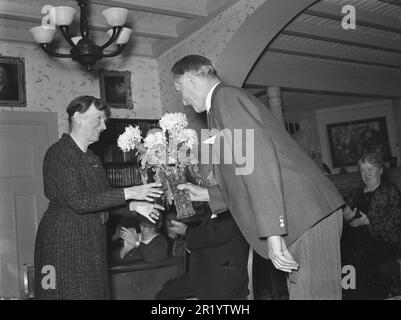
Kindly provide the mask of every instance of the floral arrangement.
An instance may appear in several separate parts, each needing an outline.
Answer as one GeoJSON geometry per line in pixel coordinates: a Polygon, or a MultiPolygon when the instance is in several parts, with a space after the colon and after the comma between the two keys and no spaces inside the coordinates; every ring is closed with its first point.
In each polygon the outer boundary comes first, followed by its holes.
{"type": "MultiPolygon", "coordinates": [[[[117,143],[119,147],[122,151],[127,152],[134,150],[141,164],[141,174],[143,183],[147,183],[149,170],[154,171],[154,181],[162,183],[165,188],[165,196],[170,204],[172,203],[173,181],[169,178],[173,175],[182,175],[178,179],[176,176],[176,183],[185,182],[182,177],[186,167],[198,164],[197,156],[195,156],[198,143],[197,133],[193,130],[187,128],[188,122],[185,114],[181,113],[165,113],[159,122],[160,129],[153,129],[148,132],[144,139],[138,125],[137,127],[128,126],[124,133],[119,136],[117,143]]],[[[177,200],[175,194],[173,199],[177,200]]]]}

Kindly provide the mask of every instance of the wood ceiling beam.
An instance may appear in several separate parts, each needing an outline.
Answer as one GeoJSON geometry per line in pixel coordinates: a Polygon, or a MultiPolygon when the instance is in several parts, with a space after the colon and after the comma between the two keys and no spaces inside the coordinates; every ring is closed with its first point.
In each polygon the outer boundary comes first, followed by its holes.
{"type": "MultiPolygon", "coordinates": [[[[401,33],[401,16],[397,19],[395,18],[364,10],[356,8],[356,29],[359,26],[364,26],[373,28],[401,33]]],[[[310,15],[337,20],[341,22],[345,15],[341,13],[342,6],[326,2],[320,2],[306,10],[304,13],[310,15]]]]}
{"type": "Polygon", "coordinates": [[[337,28],[333,28],[323,25],[316,25],[299,21],[294,21],[283,30],[281,34],[295,35],[295,36],[335,42],[375,49],[398,53],[401,53],[401,41],[396,41],[379,37],[372,36],[368,34],[358,32],[354,30],[345,30],[341,28],[341,21],[338,21],[339,27],[337,28]]]}
{"type": "Polygon", "coordinates": [[[368,50],[352,46],[339,45],[328,42],[321,42],[306,38],[291,37],[285,36],[279,36],[267,49],[267,51],[279,52],[325,59],[364,64],[375,66],[397,68],[401,68],[401,54],[396,54],[375,50],[368,49],[368,50]]]}
{"type": "Polygon", "coordinates": [[[333,62],[282,54],[267,53],[261,58],[248,77],[246,81],[247,87],[251,86],[276,86],[288,88],[294,88],[306,90],[328,91],[367,96],[376,96],[396,98],[401,98],[401,92],[399,89],[399,80],[401,77],[401,71],[377,67],[333,62]]]}
{"type": "Polygon", "coordinates": [[[90,3],[103,5],[115,7],[123,7],[132,10],[148,12],[171,16],[187,18],[192,19],[206,17],[207,13],[206,6],[202,2],[194,0],[189,1],[189,0],[184,1],[182,0],[148,0],[90,0],[90,3]]]}

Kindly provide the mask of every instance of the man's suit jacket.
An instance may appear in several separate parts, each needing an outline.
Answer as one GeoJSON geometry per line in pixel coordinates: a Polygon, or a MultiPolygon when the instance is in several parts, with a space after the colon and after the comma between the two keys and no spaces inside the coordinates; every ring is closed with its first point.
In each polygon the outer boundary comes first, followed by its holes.
{"type": "Polygon", "coordinates": [[[201,300],[208,299],[216,299],[220,300],[229,299],[245,298],[249,294],[248,285],[247,263],[249,250],[249,246],[237,226],[229,211],[218,214],[217,218],[211,219],[210,215],[206,217],[202,224],[197,226],[188,226],[186,233],[186,245],[191,254],[189,258],[189,276],[192,288],[196,296],[201,300]]]}
{"type": "MultiPolygon", "coordinates": [[[[215,176],[218,186],[209,188],[211,210],[215,213],[229,208],[234,218],[246,239],[261,256],[268,258],[266,238],[273,235],[280,235],[284,237],[287,246],[292,244],[297,238],[319,221],[341,207],[344,203],[343,199],[330,180],[324,175],[313,161],[297,144],[265,105],[256,98],[245,91],[235,87],[219,84],[213,92],[211,108],[208,115],[209,129],[225,130],[227,137],[227,129],[252,129],[253,134],[254,148],[247,157],[254,162],[254,170],[248,175],[237,175],[235,169],[242,167],[235,159],[235,151],[233,146],[230,151],[233,155],[233,164],[224,164],[222,158],[220,164],[213,166],[215,176]]],[[[212,148],[215,152],[218,145],[215,140],[212,148]]],[[[235,147],[241,146],[237,139],[234,143],[235,147]]],[[[241,144],[245,151],[245,137],[241,144]]]]}

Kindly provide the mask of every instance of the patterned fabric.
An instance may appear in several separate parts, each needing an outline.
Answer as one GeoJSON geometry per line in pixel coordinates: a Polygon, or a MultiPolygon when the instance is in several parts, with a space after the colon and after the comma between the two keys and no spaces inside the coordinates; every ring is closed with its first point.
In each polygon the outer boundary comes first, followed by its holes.
{"type": "MultiPolygon", "coordinates": [[[[382,181],[379,187],[375,190],[371,196],[370,202],[367,210],[360,208],[368,217],[370,221],[369,230],[372,236],[390,243],[401,243],[401,193],[395,186],[382,181]]],[[[360,188],[351,193],[347,200],[348,205],[352,208],[359,205],[358,204],[364,196],[363,188],[360,188]]]]}
{"type": "Polygon", "coordinates": [[[101,221],[101,217],[107,214],[107,210],[114,206],[125,205],[124,189],[115,189],[110,187],[100,159],[89,149],[85,154],[68,134],[64,134],[60,140],[49,148],[45,157],[43,167],[45,196],[50,200],[49,207],[41,219],[36,238],[35,247],[35,296],[40,299],[106,299],[110,297],[109,293],[106,246],[106,227],[101,221]],[[43,289],[42,280],[47,273],[42,274],[42,268],[47,265],[54,266],[56,278],[55,289],[43,289]]]}

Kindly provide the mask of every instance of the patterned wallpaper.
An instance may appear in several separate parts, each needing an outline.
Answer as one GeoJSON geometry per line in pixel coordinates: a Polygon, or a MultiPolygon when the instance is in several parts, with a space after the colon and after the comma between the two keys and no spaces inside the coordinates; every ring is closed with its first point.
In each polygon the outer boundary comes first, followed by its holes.
{"type": "MultiPolygon", "coordinates": [[[[158,118],[165,112],[175,112],[180,111],[186,113],[191,126],[197,129],[204,126],[204,115],[199,116],[190,108],[185,108],[173,87],[170,70],[175,61],[188,54],[200,54],[208,56],[215,64],[226,45],[247,17],[251,15],[260,5],[269,0],[240,0],[199,30],[178,44],[156,59],[137,57],[124,57],[124,59],[104,59],[96,67],[111,70],[128,70],[132,72],[132,88],[134,104],[134,110],[112,109],[113,117],[134,118],[158,118]],[[107,68],[103,63],[108,60],[107,68]]],[[[24,57],[25,61],[27,108],[0,107],[0,110],[31,111],[52,111],[58,113],[60,135],[68,130],[68,124],[65,109],[70,100],[79,95],[85,94],[100,96],[98,79],[95,73],[89,73],[85,71],[76,63],[66,59],[50,58],[37,45],[8,42],[0,42],[0,55],[24,57]]]]}
{"type": "MultiPolygon", "coordinates": [[[[23,57],[25,61],[25,69],[27,100],[27,107],[23,108],[11,107],[0,107],[0,110],[27,111],[46,111],[58,113],[59,129],[59,135],[68,131],[67,115],[65,111],[67,105],[74,98],[80,95],[86,94],[100,97],[99,81],[96,72],[90,73],[81,68],[79,64],[68,59],[62,59],[49,57],[36,45],[5,42],[0,42],[0,54],[6,56],[23,57]]],[[[134,110],[112,109],[112,116],[123,118],[158,118],[161,114],[161,107],[159,89],[159,80],[157,63],[154,59],[138,57],[130,57],[122,59],[105,59],[98,64],[96,68],[103,68],[109,70],[127,70],[132,72],[132,88],[134,104],[134,110]]]]}
{"type": "MultiPolygon", "coordinates": [[[[175,91],[170,71],[173,64],[182,57],[189,54],[200,54],[208,57],[215,65],[226,45],[239,28],[244,21],[249,16],[261,5],[268,0],[239,0],[239,1],[189,37],[182,41],[158,58],[159,71],[160,75],[160,93],[163,112],[186,112],[190,125],[196,128],[204,126],[204,116],[199,116],[193,111],[191,107],[184,107],[179,96],[175,91]]],[[[229,83],[229,78],[225,80],[229,83]]]]}

